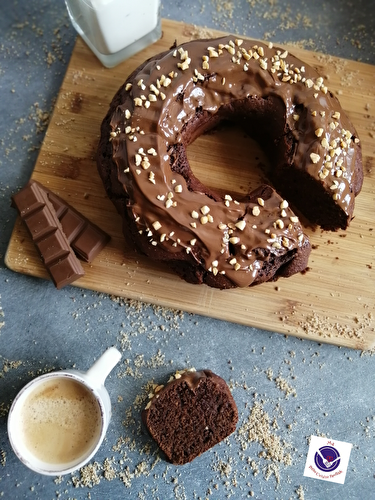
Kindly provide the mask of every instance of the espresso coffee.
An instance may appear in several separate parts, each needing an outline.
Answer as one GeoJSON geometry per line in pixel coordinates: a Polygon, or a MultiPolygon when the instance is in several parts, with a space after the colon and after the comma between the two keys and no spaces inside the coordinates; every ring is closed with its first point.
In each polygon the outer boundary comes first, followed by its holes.
{"type": "Polygon", "coordinates": [[[22,439],[29,452],[41,461],[51,464],[65,464],[80,460],[93,449],[99,438],[101,427],[101,415],[99,406],[94,396],[84,385],[68,377],[56,377],[39,384],[25,400],[20,413],[20,430],[22,434],[22,439]]]}

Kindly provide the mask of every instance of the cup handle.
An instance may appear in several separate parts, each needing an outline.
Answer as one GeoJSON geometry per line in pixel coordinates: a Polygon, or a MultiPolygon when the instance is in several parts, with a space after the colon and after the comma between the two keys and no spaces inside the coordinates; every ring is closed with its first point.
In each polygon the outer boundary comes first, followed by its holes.
{"type": "Polygon", "coordinates": [[[99,386],[104,385],[106,379],[109,374],[115,366],[119,361],[121,357],[121,354],[115,347],[111,347],[103,353],[99,359],[97,359],[90,369],[86,372],[86,376],[89,377],[91,381],[94,385],[99,386]]]}

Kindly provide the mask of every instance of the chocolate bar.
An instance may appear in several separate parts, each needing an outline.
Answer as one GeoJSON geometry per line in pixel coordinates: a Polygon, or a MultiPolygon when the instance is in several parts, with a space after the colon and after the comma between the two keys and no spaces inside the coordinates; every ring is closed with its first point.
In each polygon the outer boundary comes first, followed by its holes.
{"type": "Polygon", "coordinates": [[[42,186],[33,181],[12,197],[13,204],[18,211],[28,230],[35,245],[39,251],[44,264],[52,279],[55,285],[59,289],[70,284],[84,275],[84,271],[79,261],[75,255],[63,230],[54,208],[42,186]]]}
{"type": "Polygon", "coordinates": [[[38,183],[46,192],[50,201],[54,208],[63,230],[70,244],[77,255],[87,262],[91,263],[94,259],[107,244],[110,240],[110,236],[57,195],[38,183]]]}

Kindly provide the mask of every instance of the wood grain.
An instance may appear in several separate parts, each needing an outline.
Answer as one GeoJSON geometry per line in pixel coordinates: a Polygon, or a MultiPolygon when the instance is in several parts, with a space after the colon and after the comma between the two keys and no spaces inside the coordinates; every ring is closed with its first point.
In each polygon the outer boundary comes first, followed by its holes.
{"type": "MultiPolygon", "coordinates": [[[[160,41],[110,71],[102,66],[78,37],[32,177],[48,186],[109,233],[112,238],[111,242],[92,264],[83,264],[86,275],[75,284],[81,287],[166,306],[276,332],[359,349],[371,349],[375,344],[375,324],[373,314],[375,304],[374,283],[375,249],[374,210],[375,186],[374,95],[375,67],[365,64],[305,51],[297,47],[289,47],[290,51],[319,70],[327,80],[330,90],[336,93],[356,127],[362,142],[365,173],[364,187],[356,202],[355,217],[347,231],[332,233],[306,227],[313,249],[307,273],[252,288],[222,291],[186,283],[161,265],[150,262],[127,247],[121,232],[121,220],[106,195],[96,170],[95,159],[100,123],[115,92],[131,71],[147,58],[170,47],[176,38],[179,43],[198,36],[201,31],[193,26],[165,20],[163,24],[163,36],[160,41]]],[[[200,179],[212,187],[236,194],[247,192],[259,183],[261,176],[259,165],[267,161],[262,151],[239,130],[223,130],[217,133],[204,135],[189,147],[188,155],[193,170],[200,179]]],[[[17,219],[6,255],[6,265],[15,271],[42,278],[48,276],[21,221],[17,219]]],[[[221,34],[212,30],[211,36],[221,34]]]]}

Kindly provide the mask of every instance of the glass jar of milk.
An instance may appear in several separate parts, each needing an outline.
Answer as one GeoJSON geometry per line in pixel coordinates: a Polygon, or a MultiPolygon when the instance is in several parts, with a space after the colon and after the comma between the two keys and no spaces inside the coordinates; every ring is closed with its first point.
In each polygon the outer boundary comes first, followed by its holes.
{"type": "Polygon", "coordinates": [[[109,68],[114,66],[161,38],[160,0],[65,0],[69,15],[73,26],[104,66],[109,68]]]}

